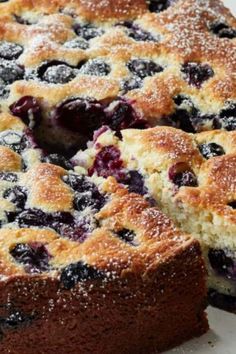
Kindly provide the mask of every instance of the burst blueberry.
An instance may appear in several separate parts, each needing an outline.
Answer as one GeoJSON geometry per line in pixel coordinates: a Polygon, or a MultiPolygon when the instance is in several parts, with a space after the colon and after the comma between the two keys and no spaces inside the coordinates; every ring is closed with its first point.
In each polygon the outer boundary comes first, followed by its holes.
{"type": "Polygon", "coordinates": [[[17,132],[11,131],[7,131],[9,132],[5,132],[0,135],[0,145],[6,146],[13,150],[15,152],[20,154],[21,153],[28,147],[29,147],[29,142],[28,142],[26,137],[23,135],[17,132]]]}
{"type": "Polygon", "coordinates": [[[0,181],[14,182],[12,183],[14,183],[18,181],[18,178],[17,174],[9,172],[0,172],[0,181]]]}
{"type": "Polygon", "coordinates": [[[213,157],[224,155],[225,153],[224,149],[219,145],[215,143],[207,143],[199,145],[199,149],[204,158],[209,159],[213,157]]]}
{"type": "Polygon", "coordinates": [[[10,109],[13,115],[17,116],[22,119],[23,122],[30,128],[35,128],[40,122],[42,118],[42,114],[40,105],[38,101],[35,97],[29,96],[24,96],[10,106],[10,109]]]}
{"type": "Polygon", "coordinates": [[[214,76],[214,72],[212,68],[207,64],[198,63],[194,62],[189,62],[187,63],[186,63],[182,66],[181,71],[183,74],[185,79],[188,83],[190,85],[194,86],[199,89],[205,81],[209,80],[210,78],[214,76]]]}
{"type": "Polygon", "coordinates": [[[130,61],[129,61],[127,65],[127,66],[131,73],[140,78],[140,79],[144,79],[145,77],[152,76],[163,71],[163,68],[158,64],[151,60],[145,59],[134,59],[130,61]]]}
{"type": "Polygon", "coordinates": [[[233,253],[225,249],[211,249],[213,248],[209,249],[208,256],[211,267],[216,271],[219,275],[224,276],[230,279],[236,279],[236,259],[233,253]]]}
{"type": "Polygon", "coordinates": [[[88,139],[92,137],[94,131],[101,127],[105,119],[104,109],[103,105],[94,99],[86,98],[72,98],[65,101],[57,106],[53,113],[53,120],[59,125],[73,132],[77,132],[81,134],[88,139]]]}
{"type": "Polygon", "coordinates": [[[39,243],[35,242],[35,243],[26,244],[22,243],[17,244],[10,252],[11,256],[15,259],[15,261],[23,265],[24,265],[25,270],[30,273],[39,273],[47,271],[51,268],[49,262],[52,257],[49,253],[45,246],[41,243],[39,243]]]}
{"type": "Polygon", "coordinates": [[[116,232],[117,236],[123,241],[130,244],[133,244],[135,237],[135,235],[134,231],[127,229],[123,228],[125,229],[119,230],[121,231],[116,232]]]}
{"type": "Polygon", "coordinates": [[[220,38],[226,38],[231,39],[236,38],[236,29],[235,29],[231,27],[227,24],[222,22],[215,22],[217,23],[213,23],[210,28],[212,32],[220,38]]]}
{"type": "Polygon", "coordinates": [[[82,38],[73,38],[72,40],[68,41],[65,43],[64,42],[64,47],[68,48],[69,49],[80,49],[85,50],[89,48],[89,42],[86,40],[82,38]]]}

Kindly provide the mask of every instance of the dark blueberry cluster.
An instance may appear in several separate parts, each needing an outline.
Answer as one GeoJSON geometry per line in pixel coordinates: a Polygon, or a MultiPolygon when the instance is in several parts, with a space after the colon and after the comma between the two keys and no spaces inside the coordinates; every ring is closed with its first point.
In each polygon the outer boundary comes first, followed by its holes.
{"type": "Polygon", "coordinates": [[[64,288],[68,290],[73,288],[78,282],[83,282],[95,279],[100,279],[104,278],[104,273],[98,270],[93,267],[82,262],[78,262],[69,265],[63,269],[61,275],[60,280],[64,288]]]}
{"type": "Polygon", "coordinates": [[[236,279],[236,258],[234,254],[230,251],[226,249],[211,249],[213,248],[209,249],[208,256],[211,267],[220,275],[226,277],[230,279],[236,279]]]}
{"type": "Polygon", "coordinates": [[[202,131],[204,129],[204,125],[211,125],[212,129],[224,129],[229,131],[236,130],[236,102],[227,102],[224,108],[217,114],[204,114],[198,109],[194,105],[190,97],[183,95],[179,95],[173,98],[176,106],[175,112],[170,116],[165,118],[170,120],[170,123],[176,127],[180,128],[185,131],[193,133],[202,131]]]}
{"type": "Polygon", "coordinates": [[[11,113],[14,115],[19,117],[28,127],[32,129],[38,126],[42,118],[42,114],[41,109],[39,102],[35,97],[29,96],[24,96],[10,106],[11,113]]]}
{"type": "Polygon", "coordinates": [[[37,70],[37,76],[40,80],[45,81],[51,84],[65,84],[69,82],[75,78],[79,72],[77,68],[73,67],[66,63],[60,61],[54,60],[54,61],[43,63],[37,70]]]}
{"type": "Polygon", "coordinates": [[[220,38],[226,38],[231,39],[236,38],[236,29],[235,29],[231,27],[227,24],[222,22],[216,22],[212,24],[210,28],[212,32],[220,38]]]}
{"type": "Polygon", "coordinates": [[[49,270],[50,268],[50,264],[49,264],[51,257],[47,249],[44,244],[38,243],[33,243],[29,244],[23,243],[18,243],[10,252],[11,256],[15,259],[15,261],[23,265],[26,271],[30,273],[41,273],[49,270]]]}
{"type": "Polygon", "coordinates": [[[80,65],[80,73],[87,75],[96,76],[106,76],[111,72],[111,68],[109,64],[107,64],[104,60],[100,59],[91,59],[86,62],[81,62],[80,65]]]}
{"type": "Polygon", "coordinates": [[[179,188],[182,187],[197,187],[198,185],[197,177],[196,176],[192,170],[186,166],[185,166],[181,164],[179,164],[172,166],[169,170],[169,178],[172,183],[179,188]]]}
{"type": "Polygon", "coordinates": [[[15,205],[17,209],[23,210],[25,206],[27,199],[27,192],[25,188],[20,186],[15,186],[13,187],[8,189],[3,193],[3,197],[8,200],[15,205]]]}
{"type": "Polygon", "coordinates": [[[118,148],[112,145],[108,146],[103,147],[97,155],[92,166],[89,170],[89,175],[97,174],[99,176],[106,177],[113,176],[119,181],[121,181],[125,179],[126,175],[126,173],[123,166],[123,161],[121,160],[121,156],[120,152],[118,148]]]}
{"type": "Polygon", "coordinates": [[[125,21],[117,24],[118,26],[122,26],[126,27],[128,36],[136,41],[143,41],[154,42],[158,42],[159,38],[159,37],[153,35],[149,32],[143,29],[138,25],[133,22],[129,21],[125,21]]]}
{"type": "Polygon", "coordinates": [[[190,85],[194,86],[199,89],[200,87],[201,89],[202,84],[209,79],[214,76],[214,72],[212,68],[207,64],[203,64],[194,62],[190,62],[186,63],[182,66],[181,71],[183,74],[185,79],[188,83],[190,85]]]}
{"type": "Polygon", "coordinates": [[[199,145],[199,149],[204,158],[209,159],[213,157],[224,155],[225,153],[224,149],[219,145],[215,143],[207,143],[199,145]]]}
{"type": "Polygon", "coordinates": [[[158,64],[151,60],[145,59],[132,59],[132,60],[128,62],[127,66],[130,72],[135,76],[139,77],[140,79],[144,79],[145,77],[152,76],[163,71],[163,68],[158,64]]]}

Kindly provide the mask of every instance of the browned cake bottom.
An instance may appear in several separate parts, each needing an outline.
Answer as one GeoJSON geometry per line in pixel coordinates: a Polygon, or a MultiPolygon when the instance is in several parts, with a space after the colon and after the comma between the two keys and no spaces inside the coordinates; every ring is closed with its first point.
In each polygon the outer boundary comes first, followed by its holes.
{"type": "Polygon", "coordinates": [[[144,279],[138,278],[131,274],[103,285],[100,280],[80,283],[70,291],[62,289],[58,281],[50,278],[36,280],[28,277],[11,279],[7,282],[2,281],[0,287],[0,297],[1,311],[0,315],[1,331],[0,353],[5,354],[92,354],[151,353],[165,350],[193,337],[198,336],[207,331],[208,326],[204,311],[206,292],[204,278],[204,269],[198,243],[194,241],[190,241],[164,264],[157,263],[156,269],[150,269],[144,279]]]}

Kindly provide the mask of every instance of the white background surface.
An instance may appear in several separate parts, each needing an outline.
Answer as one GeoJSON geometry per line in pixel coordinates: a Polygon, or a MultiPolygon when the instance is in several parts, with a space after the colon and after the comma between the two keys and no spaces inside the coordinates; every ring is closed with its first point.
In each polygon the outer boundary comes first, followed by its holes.
{"type": "MultiPolygon", "coordinates": [[[[209,332],[200,338],[191,341],[187,343],[179,348],[172,350],[165,354],[236,354],[236,315],[226,313],[226,312],[209,307],[208,312],[209,322],[211,328],[209,332]]],[[[236,16],[236,0],[225,0],[224,2],[226,6],[230,7],[236,16]]]]}

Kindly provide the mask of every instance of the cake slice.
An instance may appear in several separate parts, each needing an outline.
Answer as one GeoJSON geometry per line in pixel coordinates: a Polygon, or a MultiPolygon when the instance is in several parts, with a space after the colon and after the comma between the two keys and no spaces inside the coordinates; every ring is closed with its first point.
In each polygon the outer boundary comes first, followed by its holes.
{"type": "Polygon", "coordinates": [[[231,311],[236,312],[236,294],[235,290],[236,272],[236,241],[235,237],[236,229],[236,132],[216,131],[204,132],[197,134],[189,134],[171,127],[157,127],[143,131],[139,130],[123,130],[121,139],[115,136],[112,131],[108,130],[99,136],[91,148],[84,152],[78,153],[74,160],[79,164],[83,165],[90,175],[106,176],[111,175],[116,176],[119,182],[129,187],[130,191],[143,195],[169,215],[181,229],[197,238],[201,243],[208,271],[209,300],[212,305],[231,311]]]}
{"type": "Polygon", "coordinates": [[[206,303],[205,269],[199,243],[190,236],[178,230],[166,216],[142,197],[129,192],[112,178],[107,179],[87,177],[71,171],[70,173],[58,166],[43,163],[37,164],[27,172],[14,173],[15,178],[10,179],[7,172],[1,173],[7,177],[0,180],[2,195],[1,200],[0,261],[0,350],[2,354],[55,354],[76,354],[147,353],[163,351],[195,336],[199,336],[207,331],[208,325],[204,311],[206,303]]]}

